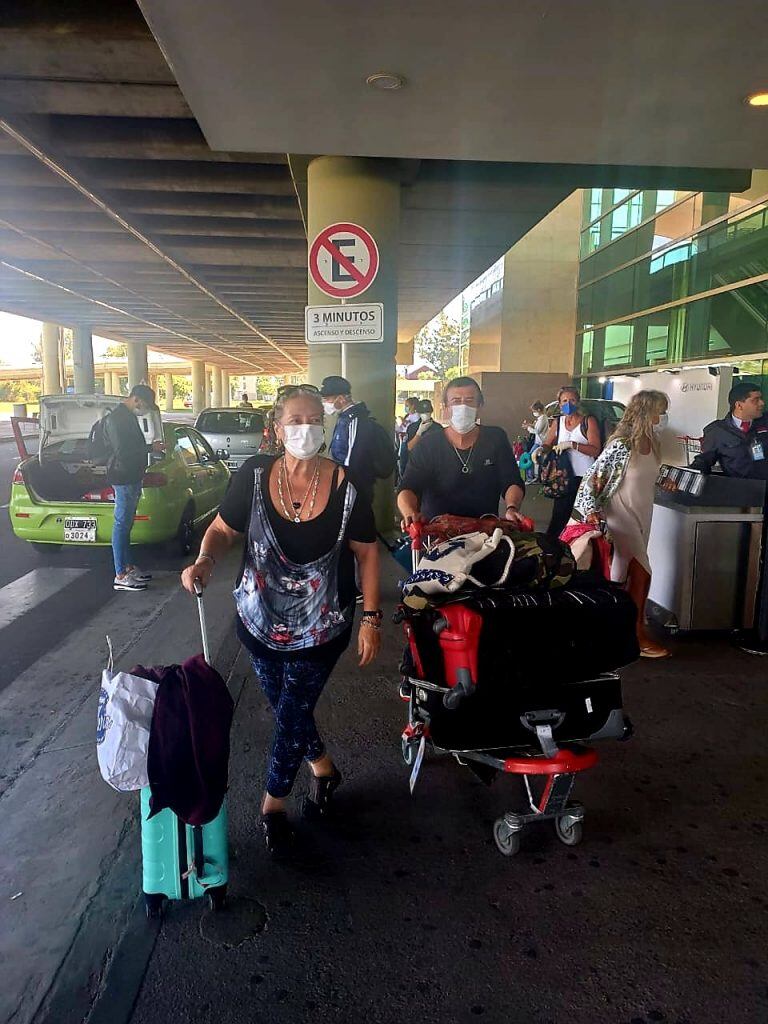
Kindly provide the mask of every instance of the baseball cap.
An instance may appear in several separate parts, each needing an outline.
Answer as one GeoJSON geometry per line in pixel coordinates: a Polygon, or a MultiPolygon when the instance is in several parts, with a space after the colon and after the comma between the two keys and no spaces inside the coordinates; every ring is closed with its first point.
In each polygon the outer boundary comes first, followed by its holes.
{"type": "Polygon", "coordinates": [[[331,375],[323,379],[320,390],[321,397],[328,397],[340,395],[351,395],[352,389],[349,381],[344,377],[335,375],[331,375]]]}

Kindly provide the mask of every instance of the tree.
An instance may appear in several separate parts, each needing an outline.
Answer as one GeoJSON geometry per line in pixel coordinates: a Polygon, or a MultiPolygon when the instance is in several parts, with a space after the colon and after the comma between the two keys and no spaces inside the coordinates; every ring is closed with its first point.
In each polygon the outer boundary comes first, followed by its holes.
{"type": "Polygon", "coordinates": [[[105,356],[112,358],[127,358],[127,344],[121,343],[114,343],[109,345],[105,349],[105,356]]]}
{"type": "Polygon", "coordinates": [[[435,367],[438,377],[445,378],[447,371],[459,363],[459,350],[460,326],[458,322],[451,319],[442,311],[437,318],[426,325],[415,335],[414,346],[417,360],[421,359],[430,363],[435,367]]]}

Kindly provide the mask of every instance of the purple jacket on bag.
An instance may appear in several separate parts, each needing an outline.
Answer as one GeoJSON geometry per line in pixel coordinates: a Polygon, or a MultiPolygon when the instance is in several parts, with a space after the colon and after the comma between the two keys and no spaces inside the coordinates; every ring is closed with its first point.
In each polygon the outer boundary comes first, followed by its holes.
{"type": "Polygon", "coordinates": [[[188,659],[181,665],[146,667],[140,665],[131,669],[131,673],[158,683],[148,751],[148,775],[151,792],[151,816],[168,807],[184,822],[191,825],[203,825],[213,820],[219,812],[228,786],[229,737],[234,707],[233,701],[222,677],[200,654],[188,659]]]}

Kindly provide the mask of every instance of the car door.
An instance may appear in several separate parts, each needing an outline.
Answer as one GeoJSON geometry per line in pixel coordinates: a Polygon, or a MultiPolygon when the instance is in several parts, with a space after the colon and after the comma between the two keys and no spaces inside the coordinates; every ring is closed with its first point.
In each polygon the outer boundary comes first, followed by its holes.
{"type": "Polygon", "coordinates": [[[229,475],[226,466],[215,454],[211,446],[201,434],[190,428],[189,435],[195,447],[200,465],[205,471],[205,492],[198,509],[200,515],[206,514],[218,508],[225,486],[225,482],[229,475]]]}
{"type": "Polygon", "coordinates": [[[207,512],[209,499],[210,479],[207,467],[201,463],[199,453],[188,428],[178,427],[174,429],[175,441],[175,451],[182,459],[188,484],[192,492],[195,505],[195,517],[199,518],[207,512]]]}

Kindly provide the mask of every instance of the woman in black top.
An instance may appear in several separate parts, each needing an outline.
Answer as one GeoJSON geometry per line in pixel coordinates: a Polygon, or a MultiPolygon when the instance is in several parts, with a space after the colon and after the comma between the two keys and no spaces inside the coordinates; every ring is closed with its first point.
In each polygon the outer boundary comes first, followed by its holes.
{"type": "Polygon", "coordinates": [[[512,450],[505,432],[497,427],[478,425],[477,420],[483,401],[482,391],[472,378],[457,378],[448,384],[444,392],[444,413],[449,422],[445,429],[430,431],[413,450],[399,488],[398,501],[404,531],[412,521],[428,520],[439,514],[452,514],[473,517],[497,513],[500,500],[504,501],[506,518],[514,523],[520,519],[519,509],[524,496],[524,485],[512,450]]]}
{"type": "Polygon", "coordinates": [[[216,518],[206,532],[197,561],[182,572],[182,584],[193,593],[196,582],[206,586],[216,561],[230,547],[245,540],[242,565],[235,594],[239,634],[275,714],[275,736],[270,757],[260,821],[269,852],[283,854],[294,839],[284,807],[303,759],[309,763],[313,775],[304,813],[310,816],[325,813],[342,776],[325,750],[314,723],[313,710],[328,677],[351,637],[355,605],[355,560],[358,566],[364,609],[358,635],[360,666],[368,664],[378,655],[382,614],[379,605],[379,558],[372,510],[346,478],[344,470],[319,454],[323,443],[323,407],[317,390],[307,385],[282,389],[274,410],[275,431],[284,453],[278,457],[258,456],[248,461],[233,479],[216,518]]]}

